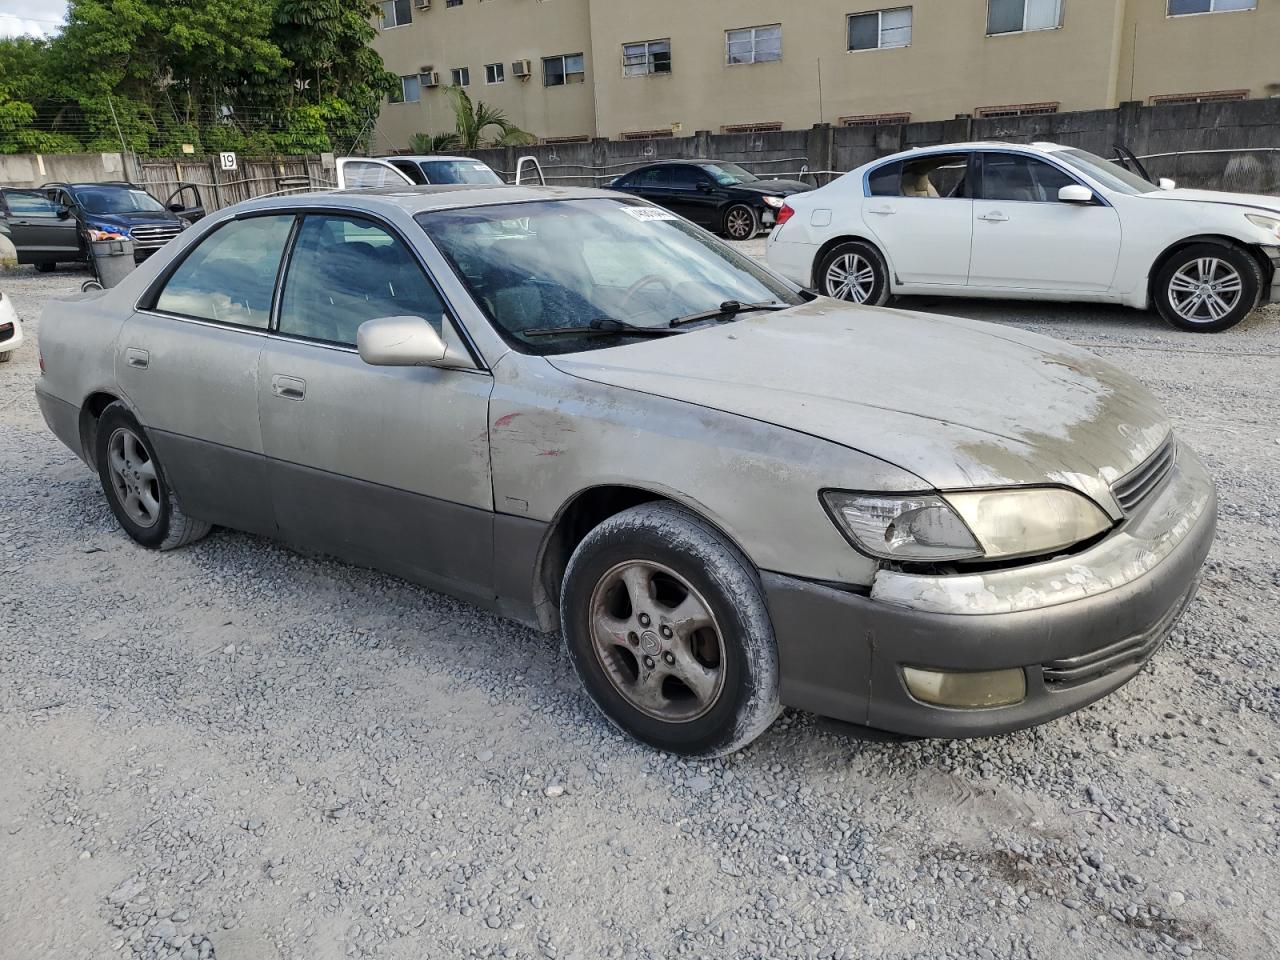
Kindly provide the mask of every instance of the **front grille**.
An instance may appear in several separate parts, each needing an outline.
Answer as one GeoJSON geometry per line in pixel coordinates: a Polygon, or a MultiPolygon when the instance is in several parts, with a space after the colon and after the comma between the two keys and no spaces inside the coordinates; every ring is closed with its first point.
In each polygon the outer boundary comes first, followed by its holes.
{"type": "Polygon", "coordinates": [[[13,338],[15,331],[14,323],[7,322],[0,325],[0,342],[4,342],[13,338]]]}
{"type": "Polygon", "coordinates": [[[175,237],[182,231],[178,225],[148,225],[133,227],[129,232],[136,248],[153,249],[161,247],[175,237]]]}
{"type": "Polygon", "coordinates": [[[1177,620],[1194,595],[1194,586],[1155,625],[1140,633],[1099,649],[1072,657],[1051,661],[1042,665],[1044,683],[1048,689],[1066,689],[1094,680],[1128,665],[1144,662],[1153,655],[1168,636],[1177,620]]]}
{"type": "Polygon", "coordinates": [[[1133,511],[1160,488],[1168,478],[1176,459],[1176,443],[1171,434],[1150,457],[1134,470],[1116,482],[1112,487],[1113,494],[1122,511],[1127,515],[1133,511]]]}

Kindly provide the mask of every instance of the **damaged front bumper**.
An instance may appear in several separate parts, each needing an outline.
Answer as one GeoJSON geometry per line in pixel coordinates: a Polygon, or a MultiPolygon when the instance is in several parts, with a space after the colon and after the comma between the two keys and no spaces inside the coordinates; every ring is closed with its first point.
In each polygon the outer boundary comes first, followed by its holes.
{"type": "Polygon", "coordinates": [[[1270,285],[1262,291],[1262,303],[1280,303],[1280,246],[1265,246],[1261,248],[1263,255],[1271,262],[1270,285]]]}
{"type": "Polygon", "coordinates": [[[845,721],[906,735],[942,737],[987,736],[1035,725],[1071,712],[1115,690],[1137,674],[1167,636],[1191,598],[1215,533],[1217,505],[1213,484],[1195,455],[1183,447],[1165,485],[1107,538],[1080,554],[1039,564],[981,573],[929,576],[881,571],[868,596],[771,573],[763,575],[779,650],[783,703],[845,721]],[[1026,687],[1021,699],[1003,706],[956,708],[924,702],[907,688],[906,667],[938,672],[1023,671],[1026,687]]]}

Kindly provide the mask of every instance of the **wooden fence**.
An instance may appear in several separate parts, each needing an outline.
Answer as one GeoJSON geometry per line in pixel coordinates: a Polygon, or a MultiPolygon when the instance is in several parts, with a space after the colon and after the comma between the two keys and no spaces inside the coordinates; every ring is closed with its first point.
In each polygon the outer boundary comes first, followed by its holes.
{"type": "Polygon", "coordinates": [[[163,202],[183,183],[199,186],[206,211],[211,212],[244,200],[260,197],[335,188],[333,168],[326,168],[318,156],[283,158],[239,158],[237,171],[221,170],[218,157],[194,157],[177,160],[146,159],[138,161],[136,181],[163,202]]]}

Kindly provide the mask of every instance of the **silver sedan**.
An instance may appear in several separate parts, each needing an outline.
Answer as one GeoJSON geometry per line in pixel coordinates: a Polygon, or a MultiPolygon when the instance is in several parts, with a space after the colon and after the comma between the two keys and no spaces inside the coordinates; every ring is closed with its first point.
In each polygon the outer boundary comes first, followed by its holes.
{"type": "Polygon", "coordinates": [[[917,737],[989,735],[1042,722],[1088,704],[1131,679],[1165,639],[1191,595],[1215,529],[1216,497],[1207,473],[1142,386],[1083,350],[1013,329],[818,299],[669,212],[612,192],[479,186],[353,192],[251,201],[207,218],[113,289],[50,305],[41,323],[39,401],[51,430],[98,472],[105,496],[126,534],[161,551],[193,542],[215,525],[249,531],[397,574],[547,630],[559,630],[587,692],[608,719],[646,743],[689,756],[718,756],[751,742],[788,706],[917,737]]]}

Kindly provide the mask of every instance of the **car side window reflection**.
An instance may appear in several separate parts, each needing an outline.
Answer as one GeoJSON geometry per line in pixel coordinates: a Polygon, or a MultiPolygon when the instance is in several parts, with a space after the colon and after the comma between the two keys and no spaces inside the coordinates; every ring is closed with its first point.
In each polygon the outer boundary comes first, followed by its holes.
{"type": "Polygon", "coordinates": [[[286,242],[294,221],[292,214],[231,220],[207,236],[189,253],[167,281],[155,304],[157,310],[183,316],[264,330],[269,324],[275,283],[286,242]]]}
{"type": "Polygon", "coordinates": [[[1058,202],[1058,192],[1061,187],[1076,184],[1075,180],[1055,166],[1030,156],[1016,154],[984,153],[982,161],[982,197],[987,200],[998,200],[1028,202],[1058,202]]]}
{"type": "Polygon", "coordinates": [[[391,316],[419,316],[442,332],[444,304],[412,254],[397,237],[372,222],[357,218],[319,214],[306,216],[298,235],[285,280],[279,323],[280,333],[345,345],[355,345],[358,327],[367,320],[391,316]]]}

